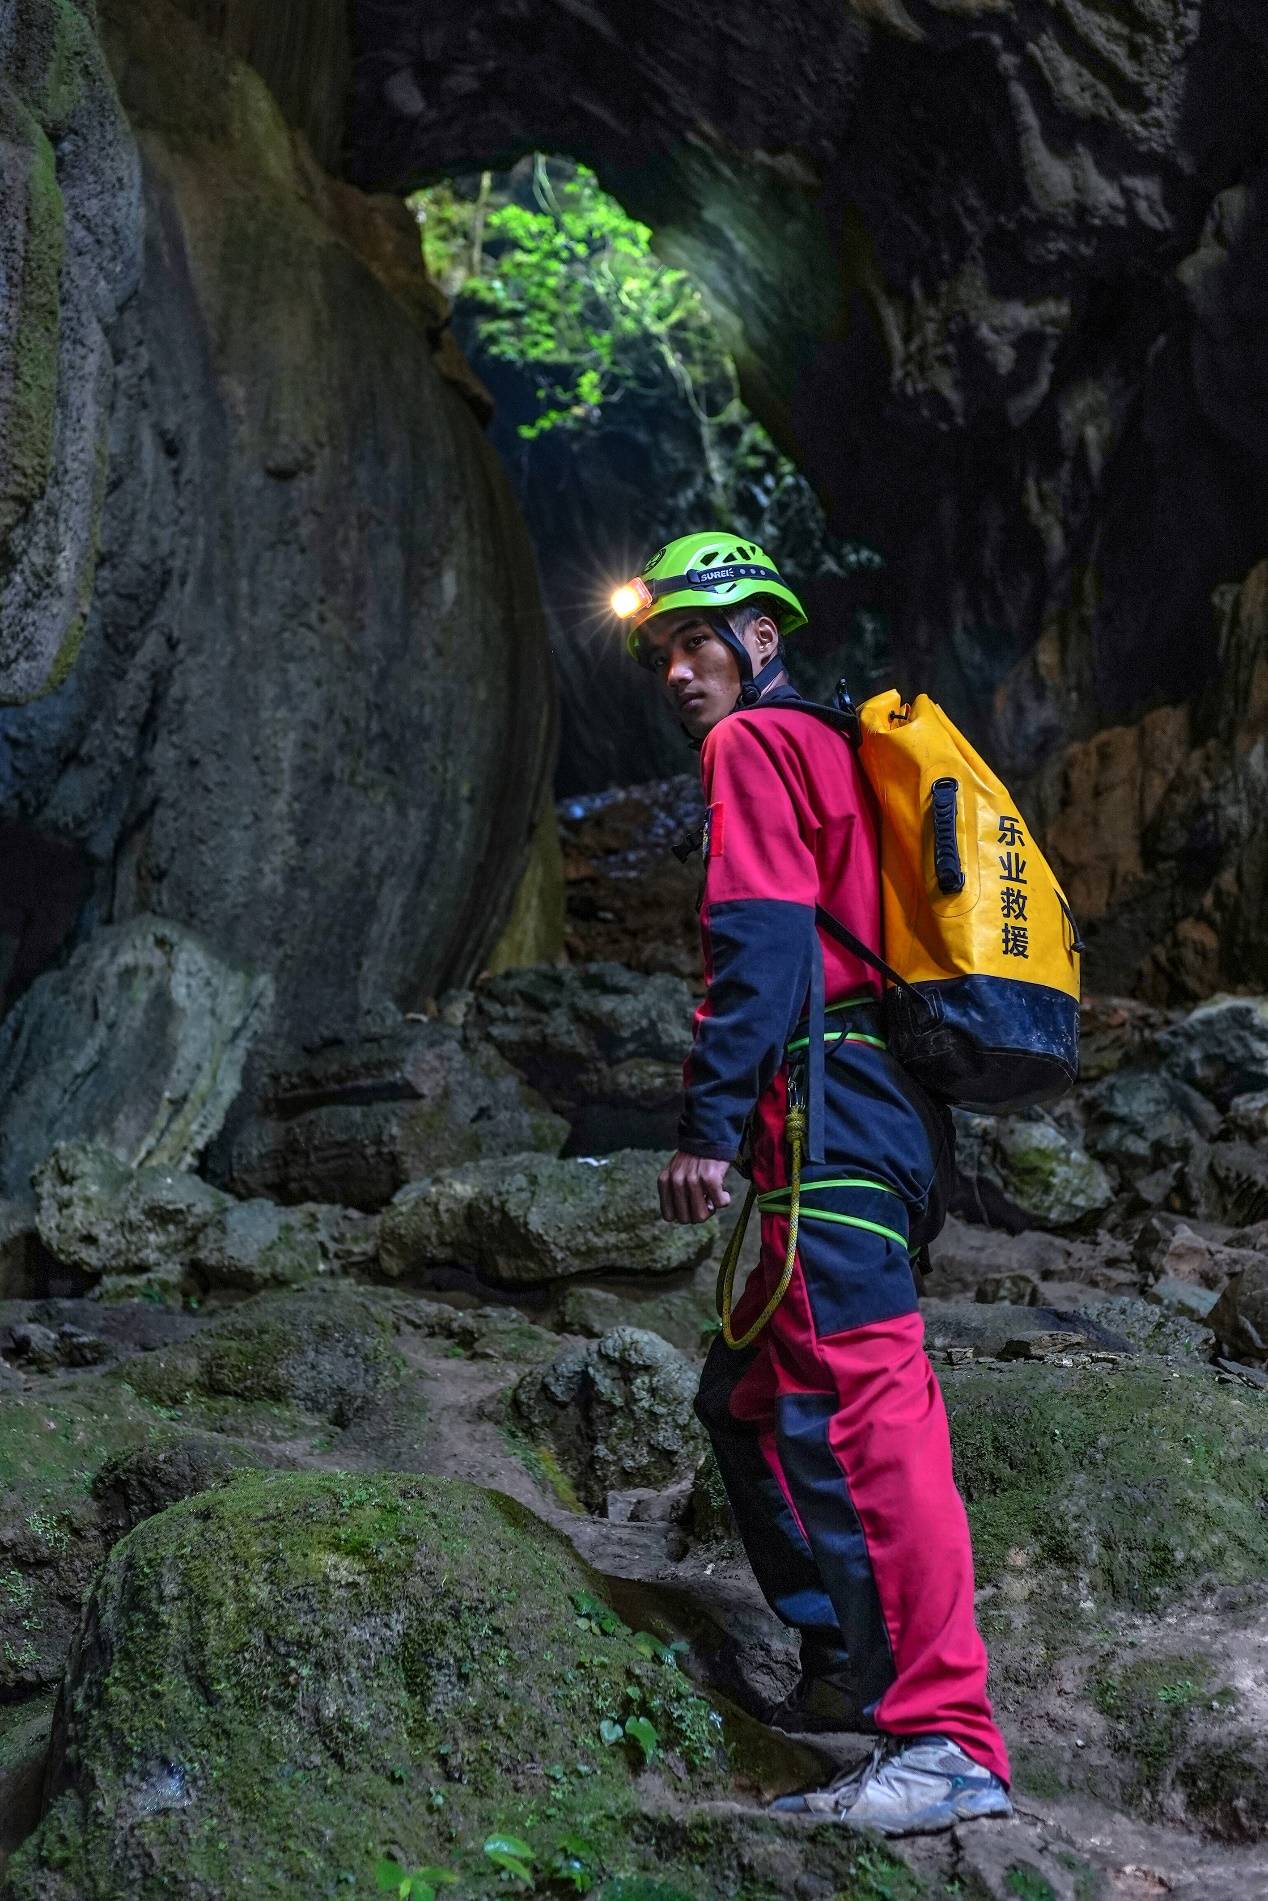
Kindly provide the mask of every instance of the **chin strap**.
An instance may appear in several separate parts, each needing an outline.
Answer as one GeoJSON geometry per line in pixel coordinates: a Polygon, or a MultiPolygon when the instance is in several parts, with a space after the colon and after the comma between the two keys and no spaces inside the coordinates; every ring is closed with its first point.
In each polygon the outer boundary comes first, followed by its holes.
{"type": "Polygon", "coordinates": [[[757,704],[766,689],[783,670],[784,662],[778,651],[757,674],[753,673],[751,657],[742,640],[735,633],[726,617],[717,614],[709,620],[714,631],[732,653],[737,663],[740,677],[740,692],[736,704],[737,708],[747,708],[757,704]]]}
{"type": "MultiPolygon", "coordinates": [[[[725,615],[709,616],[709,625],[735,658],[740,677],[740,692],[732,712],[757,705],[765,692],[785,669],[785,662],[778,650],[757,674],[753,673],[751,657],[742,640],[735,633],[725,615]]],[[[684,726],[683,733],[694,750],[699,750],[704,741],[692,737],[684,726]]]]}

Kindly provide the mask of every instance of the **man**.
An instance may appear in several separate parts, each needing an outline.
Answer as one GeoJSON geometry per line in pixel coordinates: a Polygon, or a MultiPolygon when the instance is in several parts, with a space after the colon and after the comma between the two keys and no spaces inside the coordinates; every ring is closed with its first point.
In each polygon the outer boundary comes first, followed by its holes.
{"type": "Polygon", "coordinates": [[[801,1633],[802,1680],[772,1718],[786,1729],[873,1728],[880,1739],[868,1761],[825,1787],[774,1804],[896,1834],[936,1831],[971,1817],[1010,1815],[1007,1756],[986,1695],[986,1654],[974,1621],[972,1563],[965,1513],[953,1480],[945,1408],[925,1352],[910,1255],[941,1227],[952,1153],[949,1117],[885,1051],[877,975],[816,924],[816,904],[879,950],[878,813],[853,749],[833,726],[803,711],[783,664],[783,636],[806,623],[801,606],[760,547],[717,532],[676,538],[612,602],[630,625],[629,650],[653,672],[700,757],[707,811],[701,921],[707,994],[696,1014],[677,1152],[659,1176],[661,1212],[671,1222],[704,1222],[731,1200],[725,1179],[746,1138],[762,1229],[761,1259],[735,1308],[729,1337],[714,1340],[697,1397],[757,1580],[776,1614],[801,1633]],[[805,1066],[816,1020],[823,1043],[821,1128],[808,1130],[810,1162],[801,1172],[799,1231],[792,1254],[785,1126],[790,1099],[806,1100],[805,1066]],[[791,1279],[766,1322],[753,1332],[790,1261],[791,1279]]]}

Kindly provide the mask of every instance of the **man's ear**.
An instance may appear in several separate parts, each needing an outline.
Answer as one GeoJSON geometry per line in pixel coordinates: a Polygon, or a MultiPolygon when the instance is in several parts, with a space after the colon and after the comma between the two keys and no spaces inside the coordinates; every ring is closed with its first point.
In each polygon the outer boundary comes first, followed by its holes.
{"type": "Polygon", "coordinates": [[[779,628],[773,618],[767,615],[761,615],[755,623],[752,629],[758,640],[760,657],[764,663],[770,659],[778,648],[779,640],[779,628]]]}

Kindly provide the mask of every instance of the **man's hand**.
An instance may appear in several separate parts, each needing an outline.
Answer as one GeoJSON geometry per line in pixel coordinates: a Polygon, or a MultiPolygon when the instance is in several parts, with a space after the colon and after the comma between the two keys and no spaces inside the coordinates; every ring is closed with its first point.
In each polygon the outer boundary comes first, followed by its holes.
{"type": "Polygon", "coordinates": [[[730,1202],[731,1196],[723,1183],[730,1167],[730,1162],[697,1157],[679,1150],[657,1177],[662,1216],[668,1221],[680,1223],[699,1223],[709,1219],[730,1202]]]}

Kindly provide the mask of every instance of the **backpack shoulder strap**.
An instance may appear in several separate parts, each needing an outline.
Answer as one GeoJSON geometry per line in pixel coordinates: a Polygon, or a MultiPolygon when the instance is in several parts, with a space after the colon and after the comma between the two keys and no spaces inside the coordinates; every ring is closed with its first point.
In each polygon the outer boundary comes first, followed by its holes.
{"type": "MultiPolygon", "coordinates": [[[[845,692],[843,682],[838,689],[840,704],[830,706],[793,695],[761,701],[745,711],[756,712],[764,705],[773,709],[803,712],[835,730],[851,745],[857,748],[861,741],[861,725],[857,710],[845,692]]],[[[923,998],[886,960],[873,950],[821,905],[816,904],[816,919],[825,931],[889,981],[896,989],[912,998],[923,1008],[923,998]]]]}

